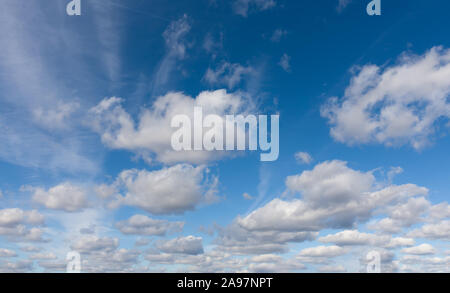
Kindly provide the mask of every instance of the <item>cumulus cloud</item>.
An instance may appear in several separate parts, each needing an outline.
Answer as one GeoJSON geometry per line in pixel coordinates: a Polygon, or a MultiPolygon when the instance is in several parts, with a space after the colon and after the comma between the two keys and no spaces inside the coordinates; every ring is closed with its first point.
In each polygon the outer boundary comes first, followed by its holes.
{"type": "Polygon", "coordinates": [[[423,244],[421,245],[402,249],[402,252],[407,254],[418,255],[423,255],[434,254],[435,252],[435,250],[433,246],[429,244],[423,244]]]}
{"type": "Polygon", "coordinates": [[[104,237],[100,237],[96,235],[86,235],[76,240],[71,246],[72,249],[81,253],[92,253],[98,251],[105,251],[103,252],[113,251],[118,247],[119,243],[119,239],[115,238],[104,237]]]}
{"type": "Polygon", "coordinates": [[[209,169],[204,166],[194,167],[190,165],[175,165],[175,166],[154,171],[140,170],[125,170],[120,173],[114,185],[124,189],[124,195],[112,199],[117,201],[117,205],[127,205],[139,208],[156,215],[171,214],[181,214],[187,211],[195,209],[197,205],[211,203],[217,200],[217,186],[218,182],[217,177],[210,176],[209,169]]]}
{"type": "Polygon", "coordinates": [[[233,63],[225,62],[214,69],[208,68],[203,78],[207,82],[211,85],[219,86],[226,85],[230,89],[232,89],[239,85],[245,78],[250,76],[255,73],[255,69],[250,66],[244,66],[237,63],[233,63]]]}
{"type": "Polygon", "coordinates": [[[290,63],[291,57],[285,53],[286,54],[283,54],[278,64],[284,71],[289,72],[291,71],[291,67],[290,63]]]}
{"type": "Polygon", "coordinates": [[[58,210],[62,210],[68,212],[76,212],[82,210],[88,206],[87,198],[87,194],[85,190],[78,186],[74,185],[70,183],[63,183],[47,190],[40,188],[30,188],[33,192],[33,201],[42,205],[50,209],[58,210]]]}
{"type": "MultiPolygon", "coordinates": [[[[303,198],[285,199],[277,198],[245,216],[238,216],[232,224],[219,232],[217,243],[225,250],[240,253],[266,253],[283,252],[286,248],[286,243],[313,240],[317,237],[318,231],[329,228],[351,228],[370,219],[374,214],[380,212],[388,206],[407,201],[411,198],[429,193],[427,189],[413,184],[399,185],[391,185],[384,187],[377,183],[371,172],[362,172],[350,169],[344,161],[330,161],[319,164],[310,171],[305,171],[298,175],[288,177],[286,183],[288,190],[293,193],[300,193],[303,198]]],[[[341,245],[389,245],[391,237],[387,235],[378,235],[361,233],[357,231],[350,230],[320,238],[319,241],[341,245]]]]}
{"type": "Polygon", "coordinates": [[[307,164],[307,165],[312,163],[313,159],[311,155],[309,153],[305,152],[298,152],[295,154],[295,158],[298,163],[303,164],[307,164]]]}
{"type": "Polygon", "coordinates": [[[203,253],[203,248],[202,237],[188,236],[186,237],[181,237],[165,241],[160,241],[156,244],[158,249],[165,253],[174,254],[178,254],[197,255],[203,253]]]}
{"type": "Polygon", "coordinates": [[[8,237],[13,240],[20,241],[34,241],[38,242],[43,241],[42,237],[43,231],[39,228],[35,226],[42,226],[44,222],[44,216],[38,212],[34,210],[30,211],[26,211],[16,208],[11,209],[6,209],[0,210],[0,234],[8,237]]]}
{"type": "Polygon", "coordinates": [[[331,126],[331,135],[336,140],[350,145],[372,143],[378,143],[389,146],[409,144],[416,149],[420,149],[428,145],[434,134],[438,134],[444,126],[439,122],[447,120],[450,116],[450,106],[448,99],[450,92],[450,51],[441,47],[434,47],[421,56],[403,55],[397,64],[383,68],[375,65],[366,65],[354,76],[346,90],[343,99],[332,98],[322,108],[322,116],[327,118],[331,126]]]}
{"type": "Polygon", "coordinates": [[[318,246],[316,247],[306,248],[301,251],[300,250],[299,256],[302,257],[323,257],[330,258],[343,255],[347,252],[344,248],[337,246],[318,246]]]}
{"type": "Polygon", "coordinates": [[[15,257],[17,256],[16,252],[8,249],[0,248],[0,258],[4,258],[15,257]]]}
{"type": "Polygon", "coordinates": [[[163,236],[170,232],[180,232],[184,226],[184,222],[170,222],[166,220],[155,220],[143,215],[135,215],[127,220],[116,223],[116,227],[123,233],[129,235],[134,235],[157,236],[163,236]]]}
{"type": "Polygon", "coordinates": [[[423,238],[435,239],[450,240],[450,220],[445,220],[438,222],[434,223],[426,224],[421,227],[417,229],[415,229],[408,233],[409,238],[410,237],[423,238]]]}
{"type": "Polygon", "coordinates": [[[276,6],[276,2],[273,0],[235,0],[233,3],[233,9],[234,13],[239,15],[243,17],[247,17],[250,10],[262,11],[267,10],[276,6]]]}
{"type": "Polygon", "coordinates": [[[285,30],[281,29],[276,29],[273,33],[270,39],[272,42],[280,42],[282,38],[286,36],[289,33],[285,30]]]}
{"type": "Polygon", "coordinates": [[[110,148],[128,150],[140,155],[150,162],[154,157],[157,161],[170,164],[184,162],[198,164],[220,159],[224,156],[223,152],[191,151],[183,151],[179,152],[172,150],[171,139],[175,129],[171,127],[171,119],[177,115],[187,115],[193,122],[194,107],[202,107],[204,116],[214,114],[223,117],[228,114],[245,113],[254,108],[250,101],[242,95],[230,94],[225,90],[206,91],[199,94],[195,99],[180,93],[170,93],[156,99],[151,108],[142,110],[137,123],[122,106],[123,99],[114,97],[103,100],[95,107],[90,110],[92,127],[101,137],[102,142],[110,148]]]}

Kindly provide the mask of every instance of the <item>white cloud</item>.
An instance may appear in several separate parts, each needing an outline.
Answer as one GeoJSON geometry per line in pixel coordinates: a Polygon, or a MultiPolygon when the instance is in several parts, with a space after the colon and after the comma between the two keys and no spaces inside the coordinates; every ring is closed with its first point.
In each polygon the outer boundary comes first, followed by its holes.
{"type": "Polygon", "coordinates": [[[16,208],[11,209],[6,209],[0,210],[0,235],[8,236],[11,240],[18,241],[34,241],[38,242],[43,241],[42,237],[43,231],[35,226],[43,225],[44,221],[44,216],[38,212],[34,210],[30,211],[26,211],[16,208]]]}
{"type": "Polygon", "coordinates": [[[243,17],[247,17],[250,10],[257,10],[262,11],[267,10],[276,6],[276,2],[273,0],[234,0],[233,5],[233,11],[237,14],[242,16],[243,17]]]}
{"type": "Polygon", "coordinates": [[[324,273],[345,273],[347,270],[341,265],[327,265],[319,268],[319,272],[324,273]]]}
{"type": "Polygon", "coordinates": [[[423,226],[408,233],[409,238],[410,237],[423,238],[435,239],[450,240],[450,220],[443,220],[443,221],[435,223],[427,224],[423,225],[423,226]]]}
{"type": "Polygon", "coordinates": [[[318,246],[316,247],[306,248],[301,251],[300,250],[299,256],[302,257],[323,257],[330,258],[343,255],[347,252],[344,248],[337,246],[318,246]]]}
{"type": "Polygon", "coordinates": [[[202,254],[204,250],[203,251],[202,237],[188,236],[186,237],[182,237],[169,240],[165,241],[159,241],[157,244],[158,249],[165,253],[174,254],[180,254],[195,255],[202,254]]]}
{"type": "Polygon", "coordinates": [[[116,227],[123,233],[129,235],[163,236],[170,232],[180,232],[184,226],[184,222],[170,222],[166,220],[155,220],[143,215],[135,215],[127,220],[116,223],[116,227]]]}
{"type": "Polygon", "coordinates": [[[355,246],[353,245],[362,246],[380,246],[390,241],[390,237],[386,236],[364,233],[362,233],[356,230],[345,230],[347,231],[342,231],[332,235],[328,235],[320,238],[317,240],[324,243],[333,243],[337,245],[344,246],[355,246]]]}
{"type": "Polygon", "coordinates": [[[100,251],[108,252],[109,251],[113,251],[118,247],[119,243],[119,239],[115,238],[104,237],[100,237],[95,235],[88,235],[80,238],[75,241],[71,246],[72,249],[81,253],[92,253],[100,251]]]}
{"type": "Polygon", "coordinates": [[[306,164],[308,165],[312,163],[313,162],[313,158],[312,157],[309,153],[305,152],[298,152],[295,154],[295,158],[298,163],[302,164],[306,164]]]}
{"type": "MultiPolygon", "coordinates": [[[[221,243],[240,251],[242,247],[255,251],[259,248],[266,248],[265,253],[282,250],[286,248],[284,244],[290,242],[299,242],[314,238],[317,231],[328,228],[351,228],[370,219],[375,213],[390,205],[405,201],[414,196],[426,194],[428,189],[409,184],[399,186],[393,185],[383,188],[376,182],[371,172],[364,173],[348,168],[345,162],[337,161],[320,163],[311,171],[306,171],[299,175],[287,177],[286,184],[290,192],[300,192],[303,198],[287,200],[277,198],[273,200],[244,217],[237,217],[236,222],[228,228],[228,232],[220,237],[221,243]],[[272,237],[272,241],[264,241],[263,236],[272,237]],[[280,240],[283,234],[284,242],[280,240]]],[[[366,245],[367,243],[375,245],[381,244],[385,245],[390,240],[390,236],[378,236],[370,234],[361,234],[357,231],[347,231],[334,237],[320,238],[328,242],[339,241],[339,243],[366,245]]]]}
{"type": "Polygon", "coordinates": [[[273,33],[270,39],[273,42],[280,42],[282,38],[286,36],[289,33],[285,30],[281,29],[276,29],[273,33]]]}
{"type": "Polygon", "coordinates": [[[46,252],[48,253],[36,253],[29,256],[30,259],[35,260],[53,260],[57,259],[57,258],[55,254],[51,252],[46,252]]]}
{"type": "Polygon", "coordinates": [[[351,0],[338,0],[337,12],[338,11],[340,13],[353,1],[351,0]]]}
{"type": "Polygon", "coordinates": [[[153,88],[158,89],[166,85],[170,79],[170,77],[179,60],[183,60],[186,56],[187,44],[186,37],[190,30],[191,26],[187,15],[183,15],[181,18],[175,21],[171,22],[164,32],[163,36],[166,45],[167,51],[165,56],[161,62],[155,74],[155,77],[153,83],[153,88]]]}
{"type": "Polygon", "coordinates": [[[208,68],[203,78],[207,82],[212,85],[226,85],[229,89],[233,89],[240,84],[245,78],[250,76],[255,73],[255,69],[250,66],[244,66],[240,64],[236,63],[231,63],[225,62],[214,69],[208,68]]]}
{"type": "Polygon", "coordinates": [[[412,56],[404,54],[397,64],[386,68],[381,68],[375,65],[366,65],[353,78],[342,99],[332,98],[322,108],[322,116],[328,118],[331,125],[331,134],[337,141],[351,145],[371,143],[379,143],[388,146],[410,144],[416,149],[420,149],[429,144],[433,134],[439,133],[441,128],[446,128],[438,122],[450,118],[450,106],[448,99],[450,92],[450,50],[446,50],[441,47],[435,47],[421,56],[412,56]]]}
{"type": "Polygon", "coordinates": [[[217,200],[216,192],[217,178],[209,178],[209,169],[203,166],[195,167],[188,165],[175,165],[175,166],[155,171],[137,170],[127,170],[120,173],[115,183],[127,189],[124,197],[120,197],[118,204],[122,204],[137,207],[156,215],[167,214],[181,214],[187,211],[195,209],[198,204],[205,203],[210,203],[217,200]]]}
{"type": "Polygon", "coordinates": [[[17,256],[16,252],[8,249],[0,248],[0,258],[4,258],[15,257],[17,256]]]}
{"type": "Polygon", "coordinates": [[[242,195],[244,199],[249,200],[253,200],[253,198],[250,194],[246,193],[242,193],[244,194],[242,195]]]}
{"type": "Polygon", "coordinates": [[[397,238],[392,238],[388,244],[385,246],[388,248],[395,248],[399,247],[412,246],[415,244],[415,240],[413,238],[395,237],[397,238]]]}
{"type": "Polygon", "coordinates": [[[184,162],[199,164],[209,161],[223,158],[224,153],[201,151],[187,151],[177,152],[172,149],[171,140],[174,130],[171,126],[171,119],[176,115],[185,114],[193,120],[194,107],[202,107],[204,115],[216,114],[222,117],[229,113],[246,113],[254,107],[244,96],[227,93],[225,89],[211,92],[207,91],[201,93],[194,99],[181,93],[171,93],[157,98],[150,109],[143,109],[136,124],[132,117],[121,107],[122,99],[113,97],[106,99],[90,110],[93,129],[100,134],[103,143],[113,149],[125,149],[140,155],[150,161],[152,156],[155,156],[157,161],[170,164],[184,162]]]}
{"type": "Polygon", "coordinates": [[[402,252],[407,254],[418,255],[422,255],[435,254],[436,251],[432,245],[428,244],[423,244],[421,245],[402,249],[402,252]]]}
{"type": "Polygon", "coordinates": [[[291,71],[291,67],[290,63],[291,57],[285,53],[286,54],[283,54],[278,64],[280,66],[281,66],[284,71],[289,72],[291,71]]]}
{"type": "Polygon", "coordinates": [[[57,210],[61,210],[69,212],[76,212],[82,210],[88,206],[87,197],[86,191],[82,188],[66,182],[59,185],[53,187],[47,190],[40,188],[31,188],[33,191],[33,201],[43,205],[47,208],[57,210]]]}

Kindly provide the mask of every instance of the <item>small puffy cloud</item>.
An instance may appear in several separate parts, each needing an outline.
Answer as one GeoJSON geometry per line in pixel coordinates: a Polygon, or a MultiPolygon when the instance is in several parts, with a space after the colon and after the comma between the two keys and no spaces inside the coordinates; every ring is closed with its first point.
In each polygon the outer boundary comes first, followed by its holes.
{"type": "Polygon", "coordinates": [[[16,208],[11,209],[6,209],[0,210],[0,234],[8,237],[14,240],[38,242],[43,241],[42,237],[43,231],[39,228],[34,226],[41,226],[44,222],[44,216],[38,212],[34,210],[30,211],[26,211],[16,208]]]}
{"type": "Polygon", "coordinates": [[[291,71],[291,67],[290,63],[291,57],[285,53],[286,54],[283,54],[278,64],[284,71],[289,72],[291,71]]]}
{"type": "Polygon", "coordinates": [[[363,233],[356,230],[345,230],[334,234],[325,236],[318,239],[318,241],[325,243],[333,243],[337,245],[344,246],[379,246],[389,242],[390,238],[389,236],[381,236],[373,234],[363,233]]]}
{"type": "Polygon", "coordinates": [[[125,195],[119,199],[121,205],[122,204],[136,207],[156,215],[169,214],[181,214],[187,211],[195,209],[198,204],[205,203],[211,203],[217,199],[216,192],[217,178],[208,178],[209,169],[203,166],[195,167],[188,165],[177,165],[175,166],[156,171],[136,170],[127,170],[120,173],[116,182],[117,184],[125,189],[125,195]]]}
{"type": "Polygon", "coordinates": [[[72,249],[81,253],[91,253],[101,251],[107,252],[109,251],[113,251],[117,248],[119,244],[119,240],[117,238],[101,237],[94,235],[86,235],[78,239],[71,245],[71,249],[72,249]]]}
{"type": "Polygon", "coordinates": [[[10,262],[0,263],[0,272],[7,273],[22,273],[29,272],[32,270],[33,266],[33,262],[29,260],[19,260],[15,262],[10,262]]]}
{"type": "Polygon", "coordinates": [[[82,210],[88,206],[87,198],[87,194],[85,190],[78,186],[74,185],[70,183],[63,183],[47,190],[40,188],[31,188],[33,191],[33,201],[42,205],[49,209],[60,210],[68,212],[76,212],[82,210]]]}
{"type": "Polygon", "coordinates": [[[236,63],[232,64],[227,62],[225,62],[214,69],[208,68],[208,69],[203,78],[207,82],[212,85],[226,85],[229,89],[233,89],[242,82],[245,78],[250,76],[255,73],[255,69],[250,66],[244,66],[240,64],[236,63]]]}
{"type": "Polygon", "coordinates": [[[313,162],[313,158],[312,157],[309,153],[305,152],[298,152],[295,154],[295,158],[298,163],[302,164],[306,164],[308,165],[312,163],[313,162]]]}
{"type": "Polygon", "coordinates": [[[415,244],[415,240],[413,238],[395,237],[397,238],[392,238],[390,241],[386,246],[386,248],[395,248],[399,247],[412,246],[415,244]]]}
{"type": "Polygon", "coordinates": [[[17,256],[16,252],[8,249],[0,248],[0,258],[6,258],[13,257],[17,256]]]}
{"type": "Polygon", "coordinates": [[[276,2],[273,0],[234,0],[233,5],[232,3],[234,13],[243,17],[247,17],[249,12],[249,11],[253,10],[258,11],[262,11],[267,10],[276,6],[276,2]]]}
{"type": "Polygon", "coordinates": [[[78,109],[80,105],[78,103],[72,102],[65,103],[60,101],[55,105],[48,108],[38,107],[33,110],[33,114],[35,122],[48,129],[55,130],[60,130],[64,129],[68,127],[68,120],[73,113],[78,109]]]}
{"type": "Polygon", "coordinates": [[[48,252],[46,253],[35,253],[29,256],[30,259],[33,260],[53,260],[57,259],[56,255],[54,253],[48,252]]]}
{"type": "Polygon", "coordinates": [[[244,199],[249,200],[253,200],[253,198],[250,194],[246,193],[242,193],[244,194],[242,195],[244,199]]]}
{"type": "Polygon", "coordinates": [[[322,266],[319,268],[319,272],[324,273],[345,273],[347,270],[341,265],[325,265],[327,266],[322,266]]]}
{"type": "Polygon", "coordinates": [[[323,257],[330,258],[338,256],[340,256],[346,253],[346,251],[344,248],[337,246],[317,246],[319,247],[306,248],[301,251],[300,250],[299,256],[302,257],[323,257]]]}
{"type": "Polygon", "coordinates": [[[340,13],[353,1],[351,0],[338,0],[338,4],[337,8],[336,8],[339,13],[340,13]]]}
{"type": "Polygon", "coordinates": [[[170,232],[180,232],[184,226],[184,222],[170,222],[166,220],[155,220],[143,215],[135,215],[127,220],[116,223],[116,227],[124,234],[131,235],[159,236],[163,236],[170,232]]]}
{"type": "Polygon", "coordinates": [[[171,144],[171,139],[175,129],[171,127],[171,119],[177,115],[187,115],[193,122],[194,107],[202,107],[204,116],[214,114],[223,117],[228,114],[246,113],[255,107],[248,99],[242,95],[230,94],[226,90],[206,91],[199,94],[195,99],[180,93],[169,93],[156,99],[151,108],[143,108],[136,122],[122,106],[123,99],[114,97],[103,100],[95,107],[90,110],[91,126],[101,137],[102,142],[111,149],[119,149],[131,151],[139,155],[149,162],[153,160],[169,164],[180,163],[189,163],[198,164],[221,159],[225,156],[224,152],[192,151],[174,151],[171,144]]]}
{"type": "Polygon", "coordinates": [[[202,237],[188,236],[186,237],[182,237],[169,240],[165,241],[159,241],[157,244],[157,248],[161,250],[162,252],[172,254],[179,254],[196,255],[203,254],[203,250],[202,237]]]}
{"type": "Polygon", "coordinates": [[[412,231],[408,233],[408,237],[421,238],[435,239],[450,240],[450,220],[444,220],[439,222],[435,223],[426,224],[419,228],[412,231]]]}
{"type": "Polygon", "coordinates": [[[429,244],[423,244],[421,245],[402,249],[402,252],[406,254],[419,255],[426,255],[433,254],[436,252],[433,246],[429,244]]]}
{"type": "Polygon", "coordinates": [[[276,29],[273,33],[270,39],[272,42],[280,42],[282,38],[286,36],[289,33],[285,30],[281,29],[276,29]]]}
{"type": "Polygon", "coordinates": [[[373,65],[366,65],[353,77],[342,99],[332,98],[321,108],[322,117],[326,117],[331,125],[331,135],[337,141],[351,145],[373,143],[383,144],[389,146],[410,144],[414,149],[420,149],[429,144],[433,135],[445,128],[440,122],[447,121],[450,116],[450,104],[448,98],[450,94],[450,51],[440,47],[434,47],[421,56],[403,55],[397,64],[383,68],[373,65]]]}

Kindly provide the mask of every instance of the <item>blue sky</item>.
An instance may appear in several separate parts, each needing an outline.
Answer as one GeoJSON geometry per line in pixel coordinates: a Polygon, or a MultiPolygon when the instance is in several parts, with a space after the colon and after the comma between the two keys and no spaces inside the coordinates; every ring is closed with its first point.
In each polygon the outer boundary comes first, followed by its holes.
{"type": "Polygon", "coordinates": [[[382,16],[367,16],[366,1],[323,0],[319,1],[247,0],[150,1],[82,0],[82,16],[67,16],[66,1],[31,1],[3,0],[0,16],[0,142],[0,271],[53,272],[65,271],[68,251],[81,252],[83,272],[365,272],[368,251],[379,251],[383,272],[448,272],[450,257],[449,155],[450,79],[449,3],[445,1],[382,1],[382,16]],[[229,153],[173,152],[170,147],[170,120],[173,114],[188,112],[199,103],[219,115],[231,114],[228,109],[237,103],[238,111],[254,114],[280,115],[280,155],[276,162],[259,162],[259,152],[229,153]]]}

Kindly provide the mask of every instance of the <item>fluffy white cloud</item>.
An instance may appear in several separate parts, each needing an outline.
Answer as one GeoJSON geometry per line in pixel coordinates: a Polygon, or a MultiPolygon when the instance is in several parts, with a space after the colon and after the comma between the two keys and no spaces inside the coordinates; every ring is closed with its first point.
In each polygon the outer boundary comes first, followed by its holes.
{"type": "Polygon", "coordinates": [[[273,0],[235,0],[233,3],[233,9],[235,13],[244,17],[248,17],[249,10],[255,9],[254,10],[264,11],[262,10],[267,10],[276,6],[276,2],[273,0]]]}
{"type": "Polygon", "coordinates": [[[204,252],[203,248],[202,237],[188,236],[186,237],[181,237],[165,241],[159,241],[157,245],[158,249],[165,253],[174,254],[179,254],[196,255],[201,254],[204,252]]]}
{"type": "Polygon", "coordinates": [[[225,156],[224,152],[190,151],[177,152],[172,149],[171,140],[174,130],[171,126],[171,119],[177,115],[187,115],[193,121],[194,107],[202,107],[204,116],[214,114],[224,117],[226,114],[245,113],[254,107],[247,99],[240,95],[230,94],[224,90],[206,91],[199,94],[195,99],[180,93],[170,93],[158,98],[150,109],[142,109],[137,124],[121,105],[122,99],[114,97],[101,101],[98,105],[90,110],[93,129],[101,135],[102,142],[110,148],[128,150],[140,155],[149,162],[154,158],[158,161],[165,163],[172,163],[187,162],[196,164],[219,159],[225,156]]]}
{"type": "Polygon", "coordinates": [[[420,149],[429,143],[431,135],[437,132],[442,126],[439,121],[450,117],[450,104],[448,100],[450,93],[450,51],[440,47],[434,47],[422,56],[412,56],[404,54],[396,65],[384,68],[373,65],[364,66],[352,80],[345,92],[345,96],[340,100],[333,98],[322,108],[322,115],[327,118],[332,126],[331,135],[338,141],[352,145],[366,143],[380,143],[389,146],[410,143],[415,149],[420,149]]]}
{"type": "Polygon", "coordinates": [[[272,42],[280,42],[282,38],[286,36],[289,33],[285,30],[281,29],[276,29],[273,33],[270,39],[272,42]]]}
{"type": "Polygon", "coordinates": [[[245,77],[248,77],[255,73],[255,69],[250,66],[244,66],[240,64],[236,63],[232,64],[227,62],[225,62],[214,69],[208,68],[208,69],[203,78],[207,82],[212,85],[226,85],[229,89],[233,89],[243,81],[245,77]]]}
{"type": "Polygon", "coordinates": [[[0,234],[8,237],[13,240],[28,241],[37,241],[35,242],[43,241],[42,237],[43,231],[35,226],[41,226],[44,222],[44,216],[38,212],[34,210],[30,211],[26,211],[16,208],[11,209],[6,209],[0,210],[0,234]]]}
{"type": "Polygon", "coordinates": [[[152,219],[146,216],[142,215],[135,215],[127,220],[116,223],[116,227],[123,233],[129,235],[143,235],[150,236],[154,235],[159,236],[163,236],[170,232],[180,232],[184,226],[184,222],[170,222],[166,220],[160,220],[152,219]]]}
{"type": "Polygon", "coordinates": [[[305,152],[298,152],[295,154],[295,158],[298,163],[303,164],[311,164],[313,160],[312,156],[309,153],[305,152]]]}
{"type": "Polygon", "coordinates": [[[285,200],[281,199],[275,199],[244,218],[238,218],[238,223],[244,228],[250,231],[269,231],[274,229],[280,231],[317,231],[324,228],[348,228],[353,227],[355,223],[368,220],[377,209],[409,198],[418,195],[426,194],[429,190],[412,184],[398,186],[392,185],[382,189],[376,189],[375,178],[370,172],[364,173],[348,168],[345,162],[337,161],[320,163],[311,171],[306,171],[299,175],[287,177],[286,184],[290,192],[301,192],[302,199],[285,200]]]}
{"type": "Polygon", "coordinates": [[[429,201],[422,197],[418,197],[416,198],[411,198],[406,202],[391,206],[386,208],[389,217],[374,222],[368,225],[368,228],[387,233],[399,233],[405,228],[412,226],[414,224],[422,221],[421,217],[424,213],[429,212],[431,205],[429,201]]]}
{"type": "Polygon", "coordinates": [[[424,238],[435,239],[450,240],[450,220],[444,220],[436,223],[426,224],[424,225],[420,228],[414,230],[408,233],[408,236],[411,237],[424,238]]]}
{"type": "Polygon", "coordinates": [[[397,237],[396,238],[392,238],[388,244],[385,246],[388,248],[395,248],[399,247],[412,246],[415,244],[415,240],[411,238],[397,237]]]}
{"type": "Polygon", "coordinates": [[[284,71],[289,72],[291,71],[291,67],[290,63],[291,57],[285,53],[286,54],[283,54],[278,64],[284,71]]]}
{"type": "Polygon", "coordinates": [[[0,258],[6,258],[13,257],[17,256],[16,252],[8,249],[0,248],[0,258]]]}
{"type": "Polygon", "coordinates": [[[340,13],[353,1],[351,0],[338,0],[337,12],[338,11],[340,13]]]}
{"type": "Polygon", "coordinates": [[[428,244],[423,244],[421,245],[402,249],[402,252],[407,254],[418,255],[423,255],[434,254],[436,251],[432,245],[428,244]]]}
{"type": "Polygon", "coordinates": [[[299,257],[323,257],[330,258],[338,256],[340,256],[346,253],[346,251],[344,248],[337,246],[319,246],[317,247],[306,248],[299,252],[299,257]]]}
{"type": "Polygon", "coordinates": [[[317,240],[324,243],[333,243],[337,245],[344,246],[351,246],[355,245],[364,246],[380,246],[384,244],[389,242],[390,238],[389,236],[378,235],[365,233],[362,233],[356,230],[345,230],[332,235],[328,235],[320,238],[317,240]]]}
{"type": "Polygon", "coordinates": [[[101,237],[94,235],[86,235],[76,240],[71,246],[72,249],[81,253],[93,253],[97,251],[104,251],[102,252],[114,251],[117,247],[118,249],[119,241],[117,238],[101,237]]]}
{"type": "Polygon", "coordinates": [[[39,188],[31,188],[33,191],[33,201],[34,201],[50,209],[67,211],[68,212],[76,212],[82,210],[88,206],[87,197],[86,191],[82,188],[74,185],[70,183],[63,183],[46,190],[39,188]]]}
{"type": "Polygon", "coordinates": [[[209,169],[203,166],[195,167],[188,165],[175,165],[175,166],[155,171],[137,170],[128,170],[121,172],[115,184],[126,189],[126,194],[119,199],[119,204],[134,206],[154,214],[180,214],[190,210],[194,210],[197,205],[201,203],[210,203],[216,200],[216,186],[218,182],[216,177],[208,178],[209,169]]]}

